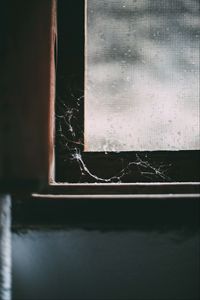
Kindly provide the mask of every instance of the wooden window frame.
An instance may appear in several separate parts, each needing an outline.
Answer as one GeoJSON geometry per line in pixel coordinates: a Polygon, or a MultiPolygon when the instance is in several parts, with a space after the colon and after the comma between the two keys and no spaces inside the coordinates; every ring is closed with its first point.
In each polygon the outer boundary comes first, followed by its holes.
{"type": "MultiPolygon", "coordinates": [[[[11,42],[16,41],[20,57],[16,57],[16,52],[6,48],[5,62],[9,62],[9,67],[5,63],[3,66],[5,82],[4,92],[8,89],[7,93],[2,93],[1,102],[3,109],[0,113],[0,191],[11,193],[27,193],[40,198],[91,199],[125,199],[144,198],[151,199],[158,198],[162,199],[175,198],[200,198],[200,182],[146,182],[124,183],[86,183],[82,184],[74,183],[55,183],[55,97],[56,75],[57,21],[57,0],[36,0],[30,3],[25,0],[9,0],[12,7],[13,21],[9,28],[10,32],[11,42]],[[24,24],[20,18],[20,27],[15,26],[19,21],[17,11],[23,12],[24,24]],[[18,76],[17,68],[23,62],[23,76],[18,76]],[[19,87],[26,86],[22,95],[18,95],[19,87]],[[34,5],[34,9],[24,10],[25,5],[34,5]],[[23,120],[22,125],[16,127],[17,120],[23,120]],[[30,81],[27,75],[32,71],[30,81]],[[29,37],[30,43],[23,41],[29,37]],[[10,82],[16,83],[13,87],[10,82]],[[37,56],[34,51],[36,46],[37,56]]],[[[7,44],[9,49],[10,39],[7,44]]]]}
{"type": "MultiPolygon", "coordinates": [[[[200,182],[146,182],[124,183],[58,183],[55,182],[55,177],[52,177],[50,186],[40,195],[34,195],[42,198],[47,196],[49,197],[77,199],[77,198],[86,199],[114,199],[118,198],[122,199],[145,198],[153,199],[154,198],[199,198],[199,192],[200,182]]],[[[55,162],[55,155],[54,160],[55,162]]]]}
{"type": "MultiPolygon", "coordinates": [[[[43,198],[47,197],[52,198],[84,199],[135,199],[133,198],[140,199],[146,198],[151,199],[161,198],[159,199],[178,198],[199,198],[200,194],[200,181],[189,182],[191,181],[174,182],[176,181],[168,182],[161,182],[157,181],[153,182],[115,183],[55,183],[55,163],[54,165],[54,174],[51,178],[49,187],[40,195],[34,193],[34,197],[35,196],[43,198]]],[[[50,131],[52,132],[51,136],[54,137],[54,132],[50,131]]],[[[53,161],[55,162],[55,151],[53,161]]],[[[184,159],[182,157],[182,163],[184,163],[184,159]]],[[[197,155],[199,158],[199,151],[197,155]]],[[[86,152],[86,157],[88,154],[86,152]]],[[[185,152],[183,156],[184,158],[185,152]]],[[[58,46],[59,48],[59,41],[58,46]]]]}

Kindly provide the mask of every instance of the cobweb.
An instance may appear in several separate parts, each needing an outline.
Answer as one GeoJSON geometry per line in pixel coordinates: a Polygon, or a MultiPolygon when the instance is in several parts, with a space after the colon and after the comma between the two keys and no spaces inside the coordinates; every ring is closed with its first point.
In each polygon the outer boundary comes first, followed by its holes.
{"type": "Polygon", "coordinates": [[[98,168],[91,167],[91,163],[88,165],[88,159],[84,159],[90,155],[91,159],[94,154],[93,152],[84,152],[84,98],[83,91],[77,90],[74,92],[70,86],[67,90],[63,98],[57,96],[56,107],[56,122],[57,126],[56,135],[56,145],[58,154],[57,157],[62,165],[63,168],[69,169],[69,175],[67,179],[63,179],[64,182],[83,182],[106,183],[119,183],[126,182],[128,177],[128,182],[138,174],[143,178],[143,181],[169,181],[168,171],[172,164],[167,164],[160,162],[159,163],[152,160],[147,153],[138,152],[133,155],[133,159],[129,160],[123,158],[123,152],[101,152],[100,154],[105,156],[105,160],[109,160],[109,156],[115,154],[120,166],[117,171],[113,167],[113,171],[109,170],[109,176],[106,176],[107,172],[102,176],[99,175],[98,168]],[[69,178],[74,176],[73,173],[76,173],[76,178],[69,178]]]}

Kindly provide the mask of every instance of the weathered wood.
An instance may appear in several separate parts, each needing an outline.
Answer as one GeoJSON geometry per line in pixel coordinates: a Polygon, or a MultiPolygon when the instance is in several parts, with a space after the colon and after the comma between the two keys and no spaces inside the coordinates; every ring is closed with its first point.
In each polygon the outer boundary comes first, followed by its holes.
{"type": "Polygon", "coordinates": [[[0,195],[0,300],[10,300],[11,298],[11,200],[9,195],[0,195]]]}
{"type": "Polygon", "coordinates": [[[3,25],[2,32],[3,40],[1,44],[0,73],[0,190],[4,190],[8,191],[23,188],[27,188],[33,190],[37,190],[39,185],[46,185],[52,173],[53,149],[53,132],[54,86],[55,79],[54,72],[54,50],[56,35],[56,27],[55,16],[56,0],[36,0],[32,1],[22,0],[9,0],[5,2],[1,11],[2,16],[6,15],[3,25]]]}

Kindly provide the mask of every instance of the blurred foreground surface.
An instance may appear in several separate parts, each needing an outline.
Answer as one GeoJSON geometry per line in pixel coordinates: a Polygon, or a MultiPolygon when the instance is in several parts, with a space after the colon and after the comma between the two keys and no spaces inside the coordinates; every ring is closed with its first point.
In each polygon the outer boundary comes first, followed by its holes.
{"type": "Polygon", "coordinates": [[[159,201],[155,200],[125,201],[115,201],[94,201],[42,201],[33,200],[21,203],[16,201],[13,208],[13,232],[12,236],[13,258],[13,300],[44,299],[52,300],[61,299],[117,299],[145,300],[150,299],[168,300],[183,299],[191,300],[200,298],[198,283],[200,278],[199,261],[199,200],[175,200],[159,201]]]}

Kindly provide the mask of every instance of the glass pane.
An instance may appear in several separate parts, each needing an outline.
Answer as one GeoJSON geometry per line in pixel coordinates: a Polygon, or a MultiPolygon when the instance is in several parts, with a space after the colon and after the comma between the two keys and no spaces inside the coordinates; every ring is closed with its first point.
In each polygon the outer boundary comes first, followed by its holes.
{"type": "Polygon", "coordinates": [[[85,151],[120,151],[165,150],[192,150],[200,148],[199,131],[199,36],[200,24],[198,0],[123,0],[86,0],[86,24],[85,99],[85,151]]]}

